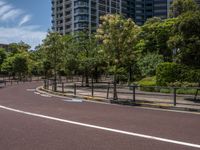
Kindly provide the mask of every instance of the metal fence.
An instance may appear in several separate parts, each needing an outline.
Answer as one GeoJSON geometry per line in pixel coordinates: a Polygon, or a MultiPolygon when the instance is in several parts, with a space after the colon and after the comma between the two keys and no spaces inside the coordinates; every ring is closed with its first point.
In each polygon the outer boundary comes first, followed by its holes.
{"type": "Polygon", "coordinates": [[[91,82],[89,87],[83,86],[82,86],[81,82],[64,82],[60,81],[55,83],[54,80],[45,80],[44,83],[44,88],[49,90],[56,91],[62,93],[66,95],[76,96],[91,97],[98,99],[98,98],[110,100],[112,102],[130,103],[131,104],[142,103],[155,104],[153,103],[166,104],[172,105],[174,106],[179,105],[183,105],[199,107],[200,109],[200,87],[166,87],[152,86],[122,85],[117,85],[117,100],[113,100],[114,87],[113,83],[102,82],[100,83],[95,83],[91,82]],[[183,94],[180,93],[181,89],[183,91],[188,91],[193,93],[183,94]],[[142,90],[146,90],[145,89],[150,91],[152,92],[146,92],[142,90]],[[165,93],[160,93],[162,92],[167,92],[165,93]]]}

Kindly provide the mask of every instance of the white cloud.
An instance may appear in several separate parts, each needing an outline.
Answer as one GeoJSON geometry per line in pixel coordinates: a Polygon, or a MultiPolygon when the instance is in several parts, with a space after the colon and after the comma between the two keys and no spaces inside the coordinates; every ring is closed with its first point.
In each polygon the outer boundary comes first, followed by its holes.
{"type": "Polygon", "coordinates": [[[31,20],[31,15],[25,15],[21,20],[18,25],[20,26],[26,23],[31,20]]]}
{"type": "Polygon", "coordinates": [[[22,41],[30,45],[32,48],[33,49],[39,44],[40,44],[45,37],[47,33],[39,30],[40,26],[36,25],[28,25],[30,26],[24,25],[28,22],[31,21],[32,15],[27,13],[23,10],[19,8],[17,8],[11,4],[8,3],[3,0],[0,0],[0,43],[4,43],[7,44],[15,42],[16,43],[22,41]]]}
{"type": "Polygon", "coordinates": [[[4,43],[8,44],[14,42],[18,42],[22,41],[30,45],[31,45],[32,49],[39,44],[40,44],[45,37],[47,33],[46,32],[38,31],[35,26],[27,26],[23,27],[18,27],[10,28],[0,27],[0,43],[4,43]]]}
{"type": "Polygon", "coordinates": [[[1,16],[1,20],[5,21],[10,20],[16,19],[15,18],[20,16],[23,12],[22,10],[18,9],[13,9],[9,11],[8,12],[1,16]]]}
{"type": "Polygon", "coordinates": [[[4,1],[0,1],[0,6],[4,5],[6,3],[4,1]]]}
{"type": "Polygon", "coordinates": [[[12,7],[11,5],[2,5],[4,6],[0,6],[0,19],[1,17],[2,16],[13,8],[12,7]]]}

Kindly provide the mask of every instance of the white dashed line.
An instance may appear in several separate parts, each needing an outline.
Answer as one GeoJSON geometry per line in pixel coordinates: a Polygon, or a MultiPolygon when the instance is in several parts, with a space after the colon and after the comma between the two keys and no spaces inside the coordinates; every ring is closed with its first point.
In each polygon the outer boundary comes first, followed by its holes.
{"type": "Polygon", "coordinates": [[[35,92],[37,90],[35,89],[26,89],[26,91],[31,92],[35,92]]]}
{"type": "Polygon", "coordinates": [[[80,103],[84,101],[80,99],[75,99],[65,100],[65,99],[62,101],[69,102],[75,102],[80,103]]]}

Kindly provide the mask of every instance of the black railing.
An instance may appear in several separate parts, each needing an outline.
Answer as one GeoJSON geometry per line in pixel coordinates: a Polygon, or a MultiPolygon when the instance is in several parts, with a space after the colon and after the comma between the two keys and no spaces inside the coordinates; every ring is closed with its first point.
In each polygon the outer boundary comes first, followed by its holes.
{"type": "MultiPolygon", "coordinates": [[[[200,93],[200,87],[172,87],[152,86],[148,86],[128,85],[130,86],[124,85],[117,85],[117,93],[118,97],[117,101],[128,101],[132,103],[145,102],[152,102],[165,103],[172,104],[175,106],[178,104],[192,105],[196,105],[200,106],[200,100],[198,100],[198,97],[200,93]],[[179,89],[191,90],[195,91],[195,94],[179,94],[178,90],[181,90],[179,89]],[[154,92],[149,92],[141,91],[141,90],[150,88],[148,89],[154,89],[154,92]],[[168,89],[168,93],[164,93],[158,92],[162,89],[168,89]]],[[[84,96],[97,97],[104,99],[113,100],[113,95],[114,89],[113,91],[114,86],[113,83],[95,83],[91,82],[90,86],[86,87],[82,86],[81,82],[72,83],[60,82],[55,84],[53,80],[45,80],[44,84],[44,88],[49,89],[56,89],[52,87],[57,85],[57,91],[55,92],[67,93],[75,95],[80,95],[84,96]]]]}

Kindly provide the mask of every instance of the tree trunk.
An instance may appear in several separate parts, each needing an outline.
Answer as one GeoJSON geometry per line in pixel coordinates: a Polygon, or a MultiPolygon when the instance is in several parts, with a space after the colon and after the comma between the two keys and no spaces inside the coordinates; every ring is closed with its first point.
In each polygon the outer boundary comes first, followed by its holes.
{"type": "Polygon", "coordinates": [[[129,67],[129,76],[128,83],[129,85],[132,81],[132,68],[130,64],[129,67]]]}
{"type": "Polygon", "coordinates": [[[85,76],[86,80],[86,81],[85,84],[86,82],[86,87],[89,87],[89,77],[88,72],[87,70],[85,75],[87,76],[85,76]]]}
{"type": "Polygon", "coordinates": [[[114,77],[114,82],[113,95],[113,99],[114,101],[118,99],[117,94],[117,76],[115,72],[114,77]]]}

